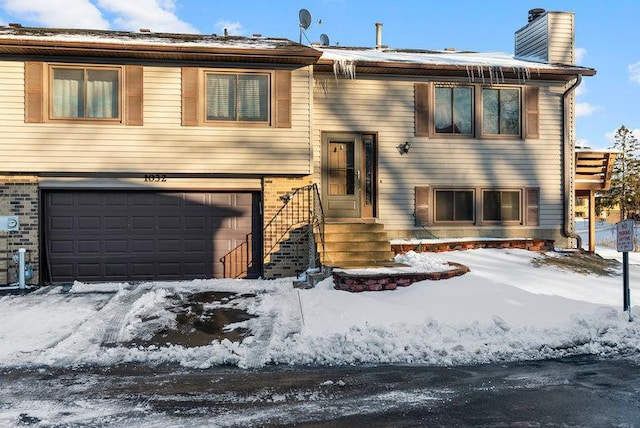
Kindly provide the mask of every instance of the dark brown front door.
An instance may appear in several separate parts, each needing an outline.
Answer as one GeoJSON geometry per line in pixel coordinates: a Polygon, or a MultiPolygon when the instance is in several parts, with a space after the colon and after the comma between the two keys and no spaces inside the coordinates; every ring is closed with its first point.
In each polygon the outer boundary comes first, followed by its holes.
{"type": "Polygon", "coordinates": [[[329,218],[370,218],[375,216],[376,188],[376,148],[374,135],[365,134],[328,134],[323,137],[323,199],[325,207],[325,215],[329,218]]]}
{"type": "MultiPolygon", "coordinates": [[[[258,207],[259,195],[251,193],[169,192],[78,190],[54,190],[44,193],[45,212],[44,245],[48,274],[46,278],[49,282],[90,281],[168,280],[222,277],[222,266],[219,259],[242,242],[250,232],[259,237],[260,225],[258,207]]],[[[258,243],[255,249],[256,259],[260,261],[258,243]]]]}

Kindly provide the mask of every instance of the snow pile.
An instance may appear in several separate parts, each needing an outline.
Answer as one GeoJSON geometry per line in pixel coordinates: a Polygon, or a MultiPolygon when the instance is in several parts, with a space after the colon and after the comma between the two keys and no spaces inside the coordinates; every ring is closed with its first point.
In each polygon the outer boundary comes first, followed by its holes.
{"type": "MultiPolygon", "coordinates": [[[[399,259],[417,269],[436,269],[451,261],[469,266],[471,271],[463,276],[441,281],[424,281],[392,291],[353,293],[335,290],[331,277],[309,290],[292,289],[292,278],[273,280],[206,280],[128,284],[74,284],[70,290],[49,286],[25,296],[6,295],[0,299],[0,367],[37,366],[113,365],[131,362],[155,364],[176,363],[189,367],[205,368],[221,364],[255,367],[272,364],[420,363],[438,365],[450,365],[561,357],[575,354],[618,355],[640,356],[640,323],[622,312],[622,281],[619,274],[611,276],[586,275],[553,267],[536,267],[531,261],[542,255],[522,250],[498,250],[485,249],[432,254],[407,253],[399,259]],[[240,307],[254,317],[239,324],[250,332],[244,339],[233,341],[228,339],[214,340],[203,346],[188,347],[173,343],[148,345],[143,343],[159,331],[176,327],[175,298],[204,291],[237,292],[240,307]]],[[[638,318],[640,267],[633,263],[631,273],[633,315],[638,318]]]]}

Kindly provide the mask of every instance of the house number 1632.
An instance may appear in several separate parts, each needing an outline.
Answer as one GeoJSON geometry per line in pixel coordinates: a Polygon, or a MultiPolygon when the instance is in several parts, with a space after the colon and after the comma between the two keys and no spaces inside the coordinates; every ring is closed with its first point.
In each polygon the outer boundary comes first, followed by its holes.
{"type": "Polygon", "coordinates": [[[144,182],[166,182],[167,180],[166,175],[162,174],[145,174],[144,177],[144,182]]]}

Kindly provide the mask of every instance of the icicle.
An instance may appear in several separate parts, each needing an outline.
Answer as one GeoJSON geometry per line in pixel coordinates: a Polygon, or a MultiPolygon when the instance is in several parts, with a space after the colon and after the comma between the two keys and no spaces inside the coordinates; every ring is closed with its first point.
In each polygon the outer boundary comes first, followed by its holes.
{"type": "Polygon", "coordinates": [[[505,79],[502,66],[497,67],[499,68],[500,76],[501,74],[501,80],[503,84],[505,81],[505,79]]]}
{"type": "Polygon", "coordinates": [[[354,60],[344,59],[334,60],[333,66],[334,74],[337,77],[339,73],[343,75],[347,78],[351,79],[355,79],[356,71],[356,66],[354,60]]]}

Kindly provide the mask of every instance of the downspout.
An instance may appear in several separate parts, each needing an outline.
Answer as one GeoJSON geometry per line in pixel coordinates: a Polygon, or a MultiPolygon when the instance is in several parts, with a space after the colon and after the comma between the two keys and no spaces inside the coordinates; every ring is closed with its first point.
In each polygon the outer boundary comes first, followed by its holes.
{"type": "Polygon", "coordinates": [[[573,155],[572,146],[570,139],[570,121],[566,119],[569,115],[567,99],[581,83],[582,79],[582,75],[578,74],[576,80],[564,93],[562,99],[562,139],[563,175],[564,197],[563,211],[564,215],[564,223],[562,232],[562,236],[566,238],[571,238],[576,239],[577,249],[582,249],[582,240],[580,236],[572,231],[570,225],[572,219],[570,210],[571,200],[575,196],[571,185],[572,179],[571,174],[572,170],[571,166],[574,161],[570,156],[573,155]]]}

